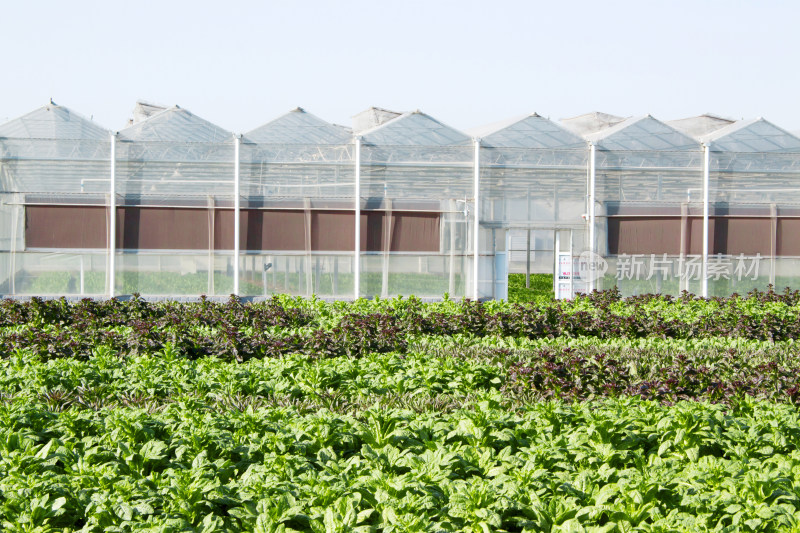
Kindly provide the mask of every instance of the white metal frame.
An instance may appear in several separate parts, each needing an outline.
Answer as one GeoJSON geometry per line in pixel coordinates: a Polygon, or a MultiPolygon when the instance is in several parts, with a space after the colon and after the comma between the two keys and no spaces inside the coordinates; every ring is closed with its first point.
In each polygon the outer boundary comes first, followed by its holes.
{"type": "MultiPolygon", "coordinates": [[[[589,203],[588,207],[589,211],[588,215],[589,221],[589,250],[596,255],[595,230],[596,223],[595,216],[595,202],[596,166],[596,146],[590,142],[589,145],[590,152],[589,163],[589,203]]],[[[595,280],[590,278],[588,289],[590,291],[595,290],[595,280]]]]}
{"type": "Polygon", "coordinates": [[[109,229],[108,242],[108,277],[109,283],[108,292],[109,298],[114,298],[115,294],[116,246],[116,147],[117,133],[115,132],[110,135],[110,172],[109,195],[109,221],[108,225],[109,229]]]}
{"type": "MultiPolygon", "coordinates": [[[[241,208],[240,201],[240,151],[241,135],[235,135],[234,140],[234,239],[233,280],[233,294],[239,296],[240,252],[240,212],[241,208]]],[[[213,270],[214,265],[212,264],[208,267],[213,270]]]]}
{"type": "Polygon", "coordinates": [[[480,257],[479,253],[480,233],[480,148],[481,142],[479,138],[474,138],[474,173],[473,177],[474,197],[474,227],[473,231],[474,235],[473,266],[473,299],[477,301],[479,298],[479,265],[480,257]]]}
{"type": "Polygon", "coordinates": [[[354,170],[355,192],[354,200],[355,206],[355,214],[354,255],[354,265],[353,269],[354,277],[354,299],[360,298],[360,284],[361,228],[361,218],[360,220],[361,208],[360,190],[361,186],[361,138],[358,136],[354,136],[354,152],[355,166],[354,170]]]}
{"type": "Polygon", "coordinates": [[[708,144],[704,143],[703,148],[704,155],[703,160],[703,212],[702,257],[702,276],[701,295],[704,299],[708,297],[708,257],[709,235],[709,183],[710,149],[708,144]]]}

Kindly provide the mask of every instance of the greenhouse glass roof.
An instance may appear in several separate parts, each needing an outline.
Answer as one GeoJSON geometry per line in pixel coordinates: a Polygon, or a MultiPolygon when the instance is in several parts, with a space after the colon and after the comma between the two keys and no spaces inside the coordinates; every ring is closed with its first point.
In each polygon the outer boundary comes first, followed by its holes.
{"type": "Polygon", "coordinates": [[[351,117],[353,130],[357,135],[364,131],[370,130],[376,127],[402,115],[404,113],[376,107],[371,107],[351,117]]]}
{"type": "Polygon", "coordinates": [[[120,131],[118,136],[122,139],[145,142],[152,141],[187,143],[221,143],[231,141],[233,134],[193,114],[187,110],[175,106],[155,114],[145,120],[134,124],[120,131]]]}
{"type": "Polygon", "coordinates": [[[0,125],[0,138],[33,139],[71,140],[108,140],[110,132],[88,119],[72,111],[65,107],[50,103],[20,117],[0,125]]]}
{"type": "Polygon", "coordinates": [[[600,132],[586,136],[587,140],[596,143],[601,149],[619,151],[672,151],[695,150],[699,149],[699,142],[666,124],[649,116],[628,119],[600,132]]]}
{"type": "Polygon", "coordinates": [[[715,131],[734,123],[736,121],[708,113],[694,117],[667,121],[665,123],[696,139],[709,134],[715,131]]]}
{"type": "Polygon", "coordinates": [[[404,114],[370,130],[363,132],[361,136],[364,144],[381,145],[412,146],[454,146],[471,144],[471,137],[461,132],[443,124],[426,114],[419,111],[404,114]]]}
{"type": "Polygon", "coordinates": [[[700,139],[704,142],[710,144],[711,149],[715,151],[742,152],[800,152],[800,139],[787,131],[780,128],[762,118],[740,121],[718,130],[700,139]]]}
{"type": "Polygon", "coordinates": [[[560,125],[535,113],[527,116],[502,123],[497,123],[480,129],[470,130],[474,135],[481,138],[481,144],[486,147],[548,149],[561,148],[584,148],[586,144],[584,140],[560,125]]]}
{"type": "Polygon", "coordinates": [[[297,108],[282,116],[247,133],[243,136],[247,141],[266,144],[298,144],[311,145],[315,144],[330,145],[338,145],[350,143],[352,136],[352,132],[346,128],[329,123],[305,111],[301,108],[297,108]]]}
{"type": "Polygon", "coordinates": [[[561,124],[579,135],[584,136],[603,130],[625,120],[623,117],[613,115],[600,112],[594,112],[560,120],[561,124]]]}

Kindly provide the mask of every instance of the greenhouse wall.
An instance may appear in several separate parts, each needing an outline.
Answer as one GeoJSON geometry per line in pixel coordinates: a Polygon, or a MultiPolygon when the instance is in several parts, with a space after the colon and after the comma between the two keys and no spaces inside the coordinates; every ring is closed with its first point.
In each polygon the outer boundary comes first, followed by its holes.
{"type": "Polygon", "coordinates": [[[298,109],[240,137],[178,108],[162,108],[114,134],[60,106],[50,105],[0,127],[0,293],[9,296],[106,296],[138,293],[150,297],[242,296],[259,298],[281,293],[337,299],[407,295],[486,299],[506,297],[508,272],[553,273],[560,296],[616,286],[625,296],[653,292],[676,295],[685,290],[710,296],[800,284],[800,139],[765,121],[688,120],[666,124],[649,117],[626,119],[606,115],[558,124],[534,114],[476,135],[459,132],[420,112],[396,113],[384,110],[358,115],[356,132],[330,124],[298,109]],[[603,270],[583,271],[598,256],[603,270]],[[677,126],[704,135],[691,137],[677,126]]]}
{"type": "Polygon", "coordinates": [[[90,295],[101,296],[108,293],[107,266],[104,251],[107,245],[107,186],[110,167],[110,144],[106,132],[94,133],[95,139],[0,139],[0,223],[3,230],[0,239],[0,292],[12,295],[90,295]]]}

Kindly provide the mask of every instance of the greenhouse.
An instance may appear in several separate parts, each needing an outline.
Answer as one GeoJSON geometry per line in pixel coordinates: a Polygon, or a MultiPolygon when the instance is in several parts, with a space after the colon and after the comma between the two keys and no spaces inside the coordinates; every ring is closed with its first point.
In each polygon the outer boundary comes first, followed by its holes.
{"type": "Polygon", "coordinates": [[[617,286],[623,294],[691,292],[708,296],[798,284],[800,264],[800,138],[763,119],[735,121],[711,114],[664,122],[650,116],[628,118],[595,112],[555,122],[535,113],[461,133],[420,111],[398,112],[373,107],[354,116],[350,128],[332,124],[298,108],[251,131],[237,135],[182,108],[138,103],[129,124],[118,132],[109,130],[53,102],[0,126],[0,294],[12,297],[44,296],[111,297],[137,293],[149,297],[267,297],[276,292],[336,299],[414,295],[425,298],[505,299],[509,272],[552,273],[557,297],[617,286]]]}

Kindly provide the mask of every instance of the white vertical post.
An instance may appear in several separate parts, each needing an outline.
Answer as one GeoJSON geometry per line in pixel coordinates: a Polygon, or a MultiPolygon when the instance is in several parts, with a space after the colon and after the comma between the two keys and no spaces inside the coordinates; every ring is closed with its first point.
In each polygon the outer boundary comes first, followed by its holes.
{"type": "Polygon", "coordinates": [[[449,210],[450,212],[447,217],[449,221],[449,248],[449,275],[448,292],[451,296],[455,294],[455,248],[456,244],[455,227],[456,227],[455,214],[458,207],[455,199],[449,199],[449,210]]]}
{"type": "Polygon", "coordinates": [[[17,234],[19,227],[19,220],[21,215],[24,216],[23,212],[24,207],[20,206],[12,207],[13,211],[13,216],[11,226],[10,259],[9,257],[10,265],[10,293],[14,296],[16,293],[15,285],[16,271],[17,234]]]}
{"type": "MultiPolygon", "coordinates": [[[[530,264],[531,233],[531,229],[527,229],[526,250],[526,289],[530,289],[531,262],[530,264]]],[[[508,250],[509,256],[512,251],[508,250]]]]}
{"type": "Polygon", "coordinates": [[[239,296],[239,277],[240,255],[240,151],[241,135],[236,135],[234,139],[234,234],[233,285],[233,294],[239,296]]]}
{"type": "Polygon", "coordinates": [[[703,144],[704,157],[703,162],[703,222],[702,245],[702,277],[701,294],[703,298],[708,298],[708,258],[709,236],[709,175],[710,153],[708,144],[703,144]]]}
{"type": "Polygon", "coordinates": [[[561,290],[560,273],[561,275],[560,256],[560,232],[557,228],[554,232],[554,252],[555,264],[554,287],[554,293],[556,299],[561,299],[560,288],[561,290]]]}
{"type": "Polygon", "coordinates": [[[209,235],[208,242],[208,257],[207,295],[212,295],[215,293],[214,282],[214,258],[215,242],[214,238],[215,230],[215,201],[213,195],[208,195],[207,199],[208,205],[208,223],[207,223],[209,235]]]}
{"type": "Polygon", "coordinates": [[[80,290],[80,295],[83,296],[85,295],[85,283],[84,256],[82,253],[80,256],[80,270],[79,274],[80,290]]]}
{"type": "MultiPolygon", "coordinates": [[[[592,253],[597,253],[595,239],[595,227],[596,225],[595,214],[596,162],[596,148],[594,144],[590,142],[589,175],[589,248],[592,253]]],[[[595,282],[591,275],[588,290],[591,292],[595,287],[595,282]]]]}
{"type": "Polygon", "coordinates": [[[110,177],[109,200],[109,225],[108,248],[108,264],[107,262],[109,284],[108,291],[109,298],[114,298],[115,294],[115,279],[116,239],[116,145],[117,133],[112,133],[110,139],[111,146],[110,155],[110,177]]]}
{"type": "Polygon", "coordinates": [[[473,299],[477,301],[479,297],[479,264],[480,256],[479,252],[480,234],[480,138],[474,138],[474,173],[473,177],[474,199],[474,220],[473,237],[474,241],[473,258],[473,299]]]}
{"type": "Polygon", "coordinates": [[[357,136],[354,138],[355,178],[355,195],[354,200],[355,204],[354,208],[355,216],[354,253],[354,299],[360,298],[360,263],[361,245],[360,241],[361,233],[361,221],[360,217],[361,213],[360,195],[361,179],[361,138],[357,136]]]}
{"type": "Polygon", "coordinates": [[[573,248],[573,231],[571,228],[569,231],[569,246],[570,266],[569,289],[569,298],[573,300],[575,295],[574,288],[574,278],[576,273],[575,264],[575,258],[573,248]]]}

